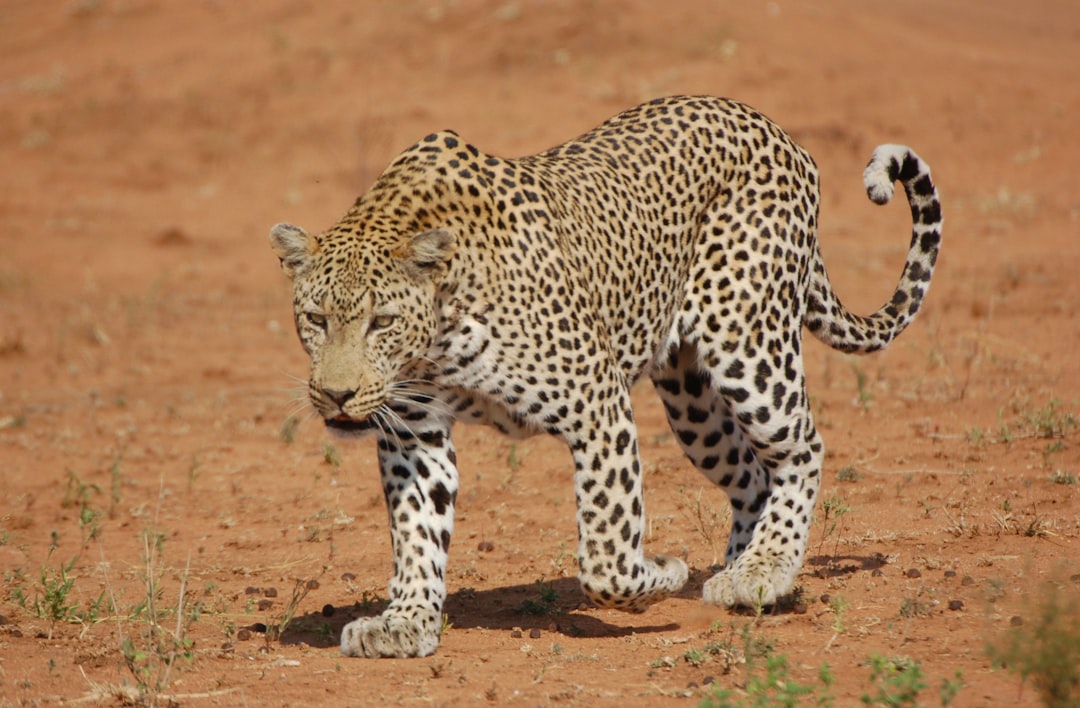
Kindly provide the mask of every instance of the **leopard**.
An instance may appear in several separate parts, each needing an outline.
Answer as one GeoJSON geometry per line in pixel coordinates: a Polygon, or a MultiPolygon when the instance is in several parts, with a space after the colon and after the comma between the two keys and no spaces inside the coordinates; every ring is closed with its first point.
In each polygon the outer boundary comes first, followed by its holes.
{"type": "Polygon", "coordinates": [[[485,424],[516,438],[546,433],[566,443],[573,460],[577,533],[577,577],[585,598],[596,606],[636,613],[683,590],[690,574],[686,560],[676,555],[646,556],[642,460],[630,393],[647,376],[661,401],[674,437],[690,462],[730,499],[731,524],[723,565],[702,586],[702,601],[725,608],[772,606],[789,594],[802,567],[821,481],[824,449],[807,396],[802,352],[804,330],[840,353],[863,354],[883,349],[910,324],[925,301],[939,252],[943,219],[938,193],[927,164],[907,146],[885,143],[874,150],[862,178],[870,201],[889,203],[897,182],[904,188],[912,217],[911,238],[900,279],[888,301],[868,317],[845,309],[829,282],[817,239],[820,199],[819,169],[809,153],[767,116],[734,99],[672,95],[621,112],[575,139],[535,155],[510,159],[485,153],[451,130],[431,133],[398,155],[334,226],[315,234],[285,222],[271,227],[270,244],[292,286],[296,331],[311,363],[306,396],[331,435],[374,438],[394,560],[385,611],[346,623],[340,638],[341,653],[362,658],[431,656],[439,645],[459,474],[451,432],[455,421],[485,424]]]}

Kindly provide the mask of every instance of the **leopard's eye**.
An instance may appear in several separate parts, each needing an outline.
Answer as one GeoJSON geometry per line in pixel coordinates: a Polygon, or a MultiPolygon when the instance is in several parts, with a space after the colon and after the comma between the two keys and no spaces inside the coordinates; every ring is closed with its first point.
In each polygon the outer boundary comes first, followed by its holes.
{"type": "Polygon", "coordinates": [[[326,330],[327,326],[327,317],[323,314],[312,312],[305,312],[304,315],[305,319],[313,326],[321,330],[326,330]]]}
{"type": "Polygon", "coordinates": [[[394,315],[385,314],[381,315],[377,315],[372,319],[370,327],[371,330],[380,330],[385,329],[391,326],[395,319],[394,315]]]}

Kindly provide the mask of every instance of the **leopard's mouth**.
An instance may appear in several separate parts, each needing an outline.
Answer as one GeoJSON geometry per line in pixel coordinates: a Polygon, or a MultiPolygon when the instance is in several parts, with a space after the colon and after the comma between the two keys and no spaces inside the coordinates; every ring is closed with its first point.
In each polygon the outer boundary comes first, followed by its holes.
{"type": "Polygon", "coordinates": [[[345,433],[361,433],[375,429],[375,424],[372,418],[367,418],[363,420],[358,420],[342,415],[334,418],[324,419],[325,425],[333,431],[345,433]]]}

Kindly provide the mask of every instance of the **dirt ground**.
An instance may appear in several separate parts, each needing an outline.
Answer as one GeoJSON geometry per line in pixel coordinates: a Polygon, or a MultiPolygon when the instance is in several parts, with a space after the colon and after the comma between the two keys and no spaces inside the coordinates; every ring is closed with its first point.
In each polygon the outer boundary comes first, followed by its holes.
{"type": "Polygon", "coordinates": [[[953,705],[1038,705],[1035,687],[991,663],[985,648],[1012,629],[1031,625],[1041,587],[1080,588],[1080,358],[1080,196],[1080,7],[1072,0],[936,0],[779,2],[346,1],[7,0],[0,5],[0,563],[0,705],[139,701],[188,705],[547,704],[692,705],[723,688],[748,701],[779,692],[779,674],[842,706],[890,692],[922,670],[921,705],[937,705],[962,683],[953,705]],[[291,328],[290,288],[266,242],[270,225],[285,220],[316,230],[330,226],[394,154],[431,130],[451,127],[486,151],[515,157],[548,148],[645,99],[678,92],[738,97],[776,119],[816,156],[825,184],[820,239],[833,283],[850,308],[870,313],[890,294],[904,260],[911,218],[902,204],[877,209],[864,198],[860,171],[878,142],[910,143],[933,166],[947,220],[939,268],[922,316],[888,351],[864,359],[839,355],[814,342],[806,347],[810,394],[828,450],[825,486],[797,596],[762,616],[702,605],[700,587],[724,553],[728,503],[684,461],[649,386],[634,391],[648,485],[649,552],[682,554],[694,570],[688,590],[638,616],[591,608],[577,587],[571,460],[559,442],[541,437],[515,444],[484,428],[457,428],[462,485],[449,577],[448,624],[436,656],[417,660],[345,660],[336,647],[343,623],[380,608],[390,570],[388,537],[372,443],[332,441],[300,403],[308,364],[291,328]],[[903,666],[873,678],[875,657],[903,666]],[[818,679],[826,663],[836,681],[829,688],[818,679]],[[766,655],[773,659],[774,678],[762,682],[766,655]]]}

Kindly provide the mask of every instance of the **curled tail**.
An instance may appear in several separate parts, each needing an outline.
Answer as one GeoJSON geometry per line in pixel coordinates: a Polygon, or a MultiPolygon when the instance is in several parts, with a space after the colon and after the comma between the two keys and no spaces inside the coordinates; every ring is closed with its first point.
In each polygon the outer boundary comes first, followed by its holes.
{"type": "Polygon", "coordinates": [[[884,348],[911,323],[918,311],[927,292],[940,247],[942,219],[939,197],[927,164],[907,147],[898,145],[882,145],[875,150],[864,172],[864,181],[868,197],[877,204],[886,204],[893,196],[893,181],[899,181],[904,187],[911,210],[913,224],[911,241],[904,270],[890,301],[869,317],[855,315],[843,306],[832,289],[819,254],[810,276],[808,308],[804,320],[807,327],[824,343],[837,350],[853,353],[867,353],[884,348]]]}

